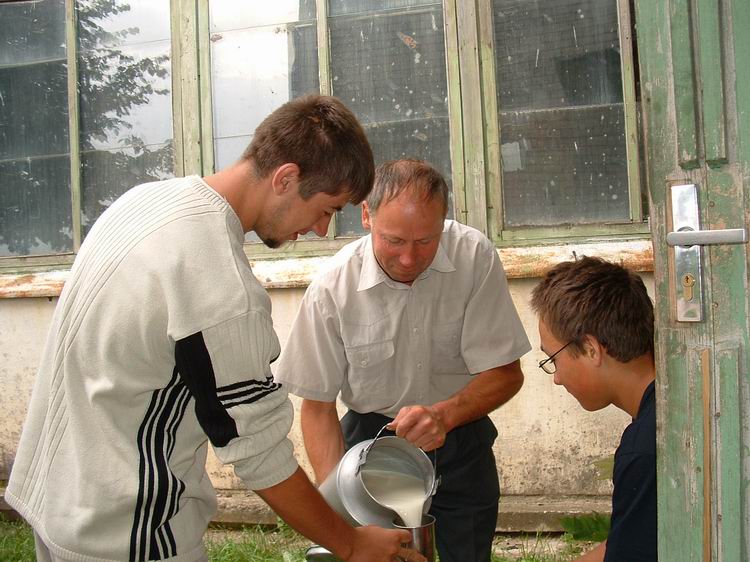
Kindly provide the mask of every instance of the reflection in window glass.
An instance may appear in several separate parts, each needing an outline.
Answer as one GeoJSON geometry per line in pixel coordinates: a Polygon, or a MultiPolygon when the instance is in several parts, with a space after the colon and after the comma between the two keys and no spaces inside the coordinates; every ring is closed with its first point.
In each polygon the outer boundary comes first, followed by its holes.
{"type": "Polygon", "coordinates": [[[103,2],[99,0],[76,0],[76,6],[79,20],[78,31],[79,49],[85,51],[107,47],[118,48],[127,45],[140,45],[170,39],[170,19],[169,6],[161,0],[127,0],[127,2],[103,2]]]}
{"type": "Polygon", "coordinates": [[[68,120],[64,9],[64,0],[44,0],[31,3],[0,3],[0,256],[38,255],[72,251],[72,238],[68,120]]]}
{"type": "MultiPolygon", "coordinates": [[[[352,109],[364,126],[377,162],[395,158],[410,157],[430,160],[450,179],[447,91],[442,3],[422,0],[393,0],[376,4],[362,0],[338,0],[329,2],[330,61],[331,92],[352,109]]],[[[238,158],[249,142],[256,126],[272,111],[288,100],[306,93],[319,91],[315,2],[311,0],[285,0],[274,2],[271,10],[264,4],[231,2],[227,0],[210,2],[211,58],[213,92],[215,161],[217,170],[227,166],[238,158]]],[[[362,233],[359,208],[348,206],[337,215],[337,235],[357,235],[362,233]]]]}
{"type": "Polygon", "coordinates": [[[434,0],[381,0],[375,4],[370,0],[329,0],[329,12],[331,16],[346,14],[363,13],[371,12],[375,9],[379,11],[398,9],[405,9],[428,5],[435,5],[434,0]]]}
{"type": "Polygon", "coordinates": [[[106,208],[120,195],[136,184],[169,178],[173,173],[170,74],[170,16],[168,0],[131,0],[126,3],[104,3],[92,0],[76,0],[79,41],[79,74],[82,178],[82,223],[85,233],[106,208]]]}
{"type": "Polygon", "coordinates": [[[319,92],[317,49],[317,34],[315,24],[315,0],[277,0],[272,3],[247,3],[222,1],[210,3],[211,52],[215,161],[217,170],[226,167],[238,159],[249,142],[253,131],[267,115],[284,103],[303,94],[319,92]]]}
{"type": "MultiPolygon", "coordinates": [[[[210,2],[210,30],[215,169],[219,170],[230,165],[240,157],[250,141],[254,130],[267,115],[286,102],[303,94],[319,92],[316,17],[315,0],[276,0],[271,3],[246,3],[224,0],[210,2]]],[[[251,232],[246,237],[247,242],[259,242],[258,236],[251,232]]],[[[316,237],[313,232],[305,237],[316,237]]]]}
{"type": "Polygon", "coordinates": [[[272,2],[267,2],[260,6],[258,2],[239,2],[235,0],[210,0],[210,19],[209,28],[211,32],[218,32],[289,23],[314,21],[316,14],[316,0],[276,0],[272,2]]]}
{"type": "MultiPolygon", "coordinates": [[[[339,0],[331,3],[330,34],[332,93],[346,103],[363,123],[377,163],[391,159],[410,157],[431,161],[449,180],[451,174],[449,142],[445,45],[441,3],[419,1],[393,0],[381,5],[393,8],[373,10],[373,3],[360,0],[339,0]]],[[[337,217],[338,235],[362,234],[359,209],[348,205],[337,217]]]]}
{"type": "Polygon", "coordinates": [[[602,222],[620,222],[629,220],[629,204],[626,147],[616,0],[551,0],[533,3],[520,0],[492,0],[496,63],[497,94],[500,125],[502,164],[502,190],[505,226],[576,224],[602,222]]]}

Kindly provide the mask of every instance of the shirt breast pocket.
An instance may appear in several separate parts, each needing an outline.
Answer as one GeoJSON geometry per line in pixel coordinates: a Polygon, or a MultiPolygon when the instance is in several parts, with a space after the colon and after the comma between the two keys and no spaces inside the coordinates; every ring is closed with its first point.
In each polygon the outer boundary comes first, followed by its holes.
{"type": "Polygon", "coordinates": [[[378,391],[388,387],[388,381],[394,369],[394,357],[395,349],[393,341],[389,340],[380,342],[346,347],[345,352],[350,368],[349,383],[353,391],[378,391]]]}
{"type": "Polygon", "coordinates": [[[436,325],[432,331],[432,371],[436,373],[445,374],[459,374],[464,375],[468,373],[466,365],[461,354],[461,343],[462,321],[457,321],[448,323],[436,325]]]}

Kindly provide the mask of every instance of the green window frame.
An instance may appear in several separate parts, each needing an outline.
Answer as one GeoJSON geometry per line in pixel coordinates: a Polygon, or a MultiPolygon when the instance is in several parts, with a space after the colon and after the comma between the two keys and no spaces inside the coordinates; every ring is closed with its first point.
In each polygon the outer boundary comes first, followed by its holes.
{"type": "MultiPolygon", "coordinates": [[[[501,200],[502,178],[497,100],[494,94],[497,88],[494,61],[491,0],[443,0],[451,171],[455,218],[484,232],[499,246],[517,246],[572,242],[593,239],[642,239],[649,236],[649,225],[642,206],[638,119],[630,1],[617,0],[621,57],[630,212],[629,223],[510,228],[504,226],[501,200]]],[[[213,119],[209,25],[209,0],[170,0],[172,53],[171,52],[174,176],[193,174],[206,175],[214,172],[213,119]]],[[[0,272],[34,271],[70,266],[81,243],[81,168],[78,95],[69,94],[69,108],[74,252],[69,254],[0,258],[0,272]]],[[[246,253],[250,259],[307,257],[329,255],[354,238],[350,236],[337,237],[333,220],[325,239],[301,239],[280,250],[271,250],[259,244],[246,244],[246,253]]],[[[331,90],[328,14],[328,0],[316,0],[320,92],[327,95],[331,90]]],[[[74,0],[66,0],[66,37],[69,92],[77,94],[78,68],[74,0]]]]}
{"type": "Polygon", "coordinates": [[[78,71],[77,48],[75,42],[74,0],[65,0],[65,60],[67,68],[67,76],[68,143],[70,151],[69,159],[70,164],[71,218],[73,244],[72,251],[51,255],[20,256],[0,257],[0,272],[21,270],[32,271],[60,265],[67,266],[71,265],[82,241],[81,228],[81,179],[80,166],[81,162],[80,145],[80,131],[78,127],[79,105],[78,95],[70,95],[70,91],[77,92],[76,78],[78,71]]]}
{"type": "MultiPolygon", "coordinates": [[[[642,239],[649,236],[649,226],[643,213],[639,147],[638,110],[632,40],[631,7],[628,0],[617,0],[625,121],[630,217],[627,223],[549,226],[541,227],[506,228],[502,219],[502,202],[497,195],[502,188],[499,148],[498,108],[495,95],[482,95],[482,92],[495,92],[497,81],[494,68],[493,36],[490,0],[463,2],[459,0],[443,0],[443,12],[445,33],[452,176],[455,218],[484,232],[499,246],[518,246],[551,242],[577,241],[594,238],[642,239]]],[[[299,240],[280,250],[271,250],[256,244],[247,246],[247,254],[253,258],[327,255],[352,240],[351,236],[336,236],[335,220],[331,223],[326,240],[299,240]]],[[[331,94],[328,12],[328,0],[316,0],[320,93],[331,94]]],[[[213,162],[210,89],[210,85],[201,89],[201,116],[204,126],[200,141],[203,148],[204,165],[213,162]]],[[[197,27],[197,50],[201,76],[210,76],[208,24],[197,27]]],[[[208,0],[198,0],[199,19],[208,18],[208,0]]]]}
{"type": "MultiPolygon", "coordinates": [[[[186,173],[210,174],[214,172],[214,140],[212,87],[210,81],[211,74],[209,16],[209,0],[197,0],[197,17],[197,23],[192,15],[192,8],[196,3],[191,0],[173,0],[173,4],[177,6],[173,36],[185,39],[183,54],[188,60],[183,64],[177,62],[178,53],[173,54],[173,75],[177,81],[180,72],[184,76],[195,76],[196,70],[190,66],[197,60],[197,75],[206,78],[197,83],[192,83],[182,90],[180,114],[186,117],[181,124],[185,133],[182,138],[183,146],[177,141],[176,154],[187,153],[185,146],[200,146],[201,150],[185,157],[182,164],[186,173]],[[195,108],[201,109],[197,114],[195,108]]],[[[326,238],[310,239],[302,238],[287,244],[281,249],[273,250],[257,243],[245,243],[245,251],[250,259],[277,258],[330,255],[359,236],[337,234],[337,217],[333,216],[326,238]]],[[[335,94],[331,69],[329,14],[328,0],[315,0],[316,12],[319,93],[325,95],[335,94]]],[[[454,117],[449,114],[448,119],[452,138],[454,128],[454,117]]],[[[405,9],[408,14],[425,8],[421,6],[417,8],[405,9]]]]}
{"type": "Polygon", "coordinates": [[[621,58],[630,216],[629,221],[610,224],[564,225],[508,228],[503,223],[501,158],[496,93],[498,81],[495,71],[491,0],[477,0],[473,2],[446,0],[447,22],[456,22],[447,38],[454,43],[447,51],[457,53],[456,60],[449,61],[450,89],[461,97],[452,103],[452,113],[460,118],[454,128],[463,132],[454,136],[453,154],[463,156],[454,158],[454,177],[455,186],[463,186],[463,197],[458,196],[456,201],[464,201],[465,205],[460,211],[466,222],[484,232],[499,246],[516,246],[554,242],[577,241],[593,238],[635,239],[648,237],[650,232],[642,204],[641,162],[639,156],[638,102],[636,98],[636,83],[632,33],[631,6],[628,0],[617,0],[618,22],[621,58]],[[483,111],[472,111],[479,106],[483,111]]]}
{"type": "MultiPolygon", "coordinates": [[[[161,44],[166,51],[168,38],[153,40],[116,43],[109,43],[117,37],[124,39],[129,36],[129,31],[113,33],[104,26],[97,32],[87,28],[88,38],[86,44],[79,44],[78,13],[76,0],[64,0],[64,43],[65,81],[64,105],[67,112],[66,127],[67,145],[70,168],[66,179],[70,193],[70,250],[45,254],[0,257],[0,273],[29,273],[70,267],[80,247],[89,224],[84,224],[87,204],[84,190],[87,157],[130,150],[132,146],[128,142],[122,143],[120,135],[121,127],[128,131],[128,124],[122,121],[120,113],[112,120],[118,124],[113,129],[105,127],[94,127],[91,136],[97,140],[97,144],[82,142],[86,137],[85,127],[92,126],[85,120],[105,115],[111,108],[99,114],[97,109],[89,109],[88,114],[82,106],[79,70],[90,60],[101,56],[103,60],[108,61],[108,54],[112,53],[115,60],[128,60],[126,70],[134,74],[126,77],[136,96],[141,96],[150,91],[150,85],[142,81],[147,74],[157,73],[163,77],[162,68],[155,70],[167,57],[159,55],[153,59],[143,60],[145,66],[151,68],[140,75],[143,67],[133,56],[132,46],[161,44]],[[112,138],[101,139],[108,134],[112,132],[112,138]]],[[[108,101],[95,86],[88,90],[90,94],[83,103],[95,104],[108,101]]],[[[111,196],[92,188],[89,199],[94,213],[101,212],[99,208],[107,203],[97,203],[96,198],[111,196]]],[[[135,101],[130,100],[114,107],[125,107],[129,109],[147,103],[142,98],[135,101]]],[[[99,83],[117,91],[118,82],[105,80],[99,83]]],[[[101,79],[101,75],[85,74],[86,78],[92,82],[101,79]]],[[[106,17],[118,14],[121,10],[116,4],[106,17]]],[[[135,141],[144,143],[136,149],[142,154],[145,143],[136,134],[135,141]]],[[[120,68],[106,66],[100,72],[111,72],[120,68]]],[[[142,174],[133,173],[144,181],[148,181],[144,169],[142,174]]],[[[162,173],[170,174],[174,173],[174,168],[160,169],[162,173]]],[[[35,2],[15,2],[12,4],[33,6],[35,2]]],[[[167,139],[160,143],[168,147],[172,139],[167,139]]],[[[86,10],[98,7],[90,3],[85,5],[86,10]]],[[[168,90],[150,93],[162,95],[168,90]]],[[[168,27],[166,22],[161,31],[168,27]]],[[[40,84],[40,90],[46,85],[40,84]]]]}

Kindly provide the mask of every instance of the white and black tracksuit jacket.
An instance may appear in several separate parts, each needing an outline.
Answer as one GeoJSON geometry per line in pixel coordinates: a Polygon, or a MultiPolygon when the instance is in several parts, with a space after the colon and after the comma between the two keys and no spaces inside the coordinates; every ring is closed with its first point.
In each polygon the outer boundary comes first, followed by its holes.
{"type": "Polygon", "coordinates": [[[196,176],[142,185],[126,193],[105,212],[86,238],[57,305],[6,494],[7,502],[25,517],[56,556],[77,561],[128,560],[163,560],[188,562],[205,557],[201,538],[216,507],[215,493],[204,467],[209,440],[221,462],[234,464],[235,472],[251,490],[269,487],[289,477],[297,468],[288,434],[294,414],[286,393],[273,381],[269,365],[279,354],[279,343],[272,326],[270,299],[253,275],[242,248],[244,235],[238,218],[226,201],[196,176]]]}

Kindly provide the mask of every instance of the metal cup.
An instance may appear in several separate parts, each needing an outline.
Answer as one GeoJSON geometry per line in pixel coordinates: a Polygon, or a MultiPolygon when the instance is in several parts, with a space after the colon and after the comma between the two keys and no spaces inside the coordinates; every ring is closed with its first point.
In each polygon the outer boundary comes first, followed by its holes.
{"type": "Polygon", "coordinates": [[[436,558],[435,550],[435,518],[429,514],[424,514],[422,518],[422,524],[418,527],[411,527],[405,526],[400,518],[394,519],[394,527],[406,530],[410,532],[411,538],[410,542],[402,544],[402,547],[416,551],[422,557],[409,558],[399,557],[399,559],[405,562],[423,562],[435,562],[436,558]]]}

